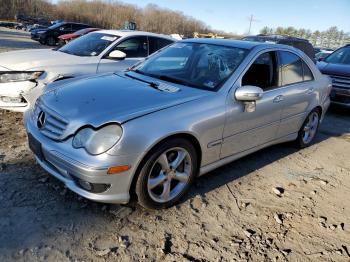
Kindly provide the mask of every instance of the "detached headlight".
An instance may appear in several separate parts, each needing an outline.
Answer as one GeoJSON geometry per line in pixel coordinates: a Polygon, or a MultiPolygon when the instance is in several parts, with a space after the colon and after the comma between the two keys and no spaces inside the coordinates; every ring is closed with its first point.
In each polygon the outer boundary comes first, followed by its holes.
{"type": "Polygon", "coordinates": [[[81,129],[73,138],[72,144],[74,148],[84,148],[89,153],[93,155],[97,155],[105,152],[113,147],[120,139],[122,135],[122,129],[120,125],[114,124],[110,124],[99,129],[95,130],[89,127],[81,129]]]}
{"type": "Polygon", "coordinates": [[[14,82],[27,81],[37,80],[43,73],[43,71],[26,71],[20,72],[16,71],[10,72],[12,71],[7,71],[5,72],[1,72],[0,75],[0,83],[14,82]]]}

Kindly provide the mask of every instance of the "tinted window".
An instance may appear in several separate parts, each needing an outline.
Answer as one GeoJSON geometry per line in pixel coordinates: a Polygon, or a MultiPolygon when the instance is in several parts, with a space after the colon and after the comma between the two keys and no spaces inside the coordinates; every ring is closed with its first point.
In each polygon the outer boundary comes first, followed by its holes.
{"type": "Polygon", "coordinates": [[[276,66],[276,57],[275,52],[269,52],[260,55],[253,63],[245,74],[242,79],[242,86],[247,85],[251,85],[260,87],[264,90],[268,90],[273,88],[277,86],[278,81],[276,66]]]}
{"type": "Polygon", "coordinates": [[[282,79],[281,85],[287,85],[295,83],[302,82],[303,80],[303,70],[301,58],[294,54],[289,52],[281,51],[279,53],[280,63],[281,81],[282,79]]]}
{"type": "Polygon", "coordinates": [[[126,40],[116,46],[113,50],[117,50],[121,51],[125,53],[127,58],[140,57],[147,57],[148,55],[148,48],[147,37],[143,36],[138,36],[140,37],[133,37],[126,40]]]}
{"type": "Polygon", "coordinates": [[[314,80],[314,78],[312,72],[309,67],[305,62],[302,62],[303,66],[304,80],[305,81],[309,81],[314,80]]]}
{"type": "Polygon", "coordinates": [[[75,31],[79,30],[83,28],[87,28],[86,27],[85,25],[77,24],[72,24],[72,30],[75,31]]]}
{"type": "Polygon", "coordinates": [[[168,45],[172,43],[174,42],[167,39],[160,38],[154,37],[148,37],[149,43],[149,54],[151,54],[168,45]]]}

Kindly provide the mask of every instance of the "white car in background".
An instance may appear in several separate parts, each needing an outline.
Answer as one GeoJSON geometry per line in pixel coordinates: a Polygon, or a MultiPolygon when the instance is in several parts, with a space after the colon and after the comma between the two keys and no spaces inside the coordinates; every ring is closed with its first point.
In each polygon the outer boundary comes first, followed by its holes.
{"type": "Polygon", "coordinates": [[[176,39],[163,35],[145,32],[124,30],[100,30],[102,31],[93,32],[79,38],[58,49],[38,49],[8,52],[0,54],[0,108],[14,111],[23,112],[29,108],[43,92],[46,85],[53,82],[88,74],[119,71],[127,68],[158,50],[176,41],[176,39]]]}

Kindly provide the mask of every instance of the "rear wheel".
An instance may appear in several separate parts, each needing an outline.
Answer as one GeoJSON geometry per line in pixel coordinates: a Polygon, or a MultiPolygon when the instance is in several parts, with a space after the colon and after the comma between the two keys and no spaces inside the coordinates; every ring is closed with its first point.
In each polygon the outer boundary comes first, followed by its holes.
{"type": "Polygon", "coordinates": [[[320,118],[320,114],[318,110],[313,110],[308,116],[304,122],[300,130],[299,129],[298,137],[296,141],[298,147],[303,148],[309,146],[312,142],[317,132],[319,124],[320,118]]]}
{"type": "Polygon", "coordinates": [[[136,192],[139,204],[146,208],[153,209],[158,209],[170,207],[174,204],[186,193],[192,182],[197,171],[197,156],[195,148],[191,143],[184,139],[172,139],[165,142],[156,148],[148,157],[143,165],[136,183],[136,192]]]}

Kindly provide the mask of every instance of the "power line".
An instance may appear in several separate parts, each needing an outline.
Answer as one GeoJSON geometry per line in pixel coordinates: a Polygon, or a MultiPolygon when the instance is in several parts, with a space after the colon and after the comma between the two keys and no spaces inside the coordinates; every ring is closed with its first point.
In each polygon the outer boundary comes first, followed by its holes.
{"type": "Polygon", "coordinates": [[[253,22],[258,22],[261,20],[255,19],[253,15],[250,15],[248,18],[249,22],[249,26],[248,35],[250,34],[251,28],[253,22]]]}

